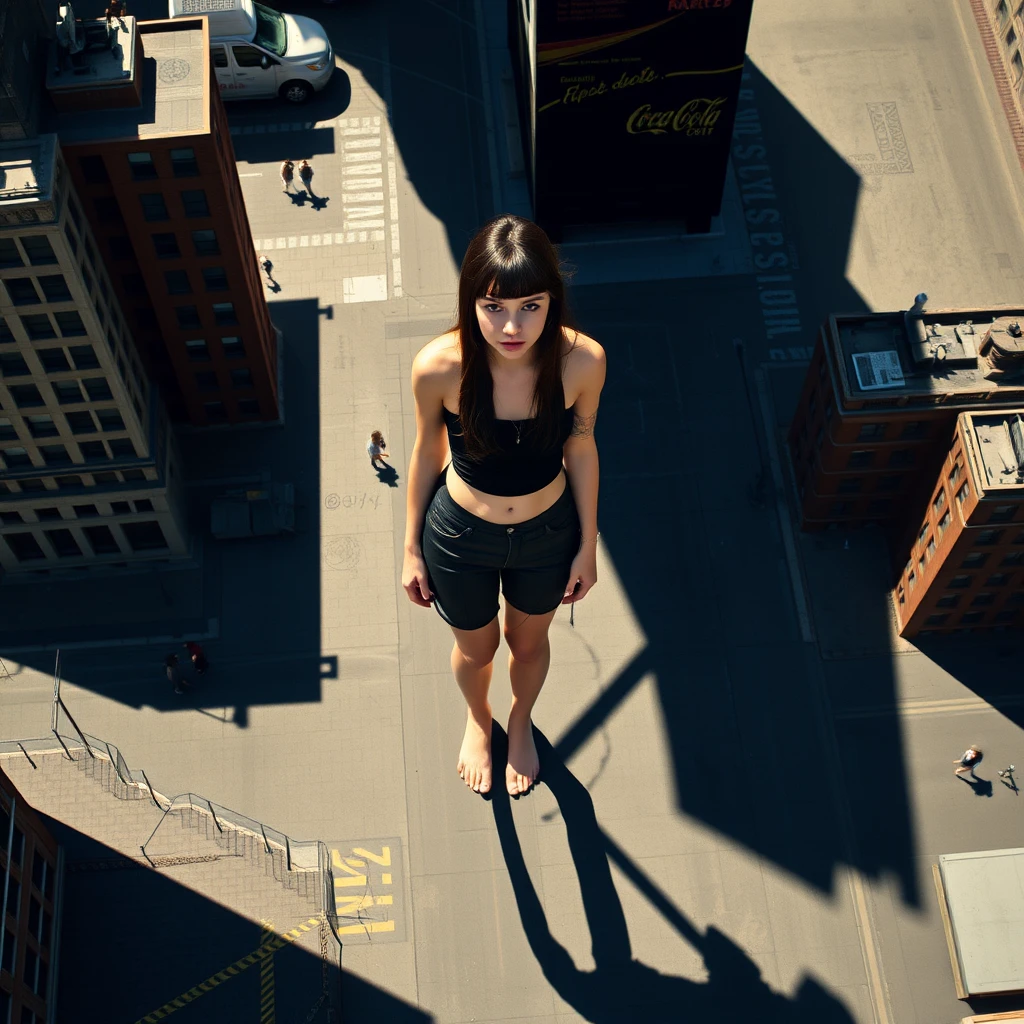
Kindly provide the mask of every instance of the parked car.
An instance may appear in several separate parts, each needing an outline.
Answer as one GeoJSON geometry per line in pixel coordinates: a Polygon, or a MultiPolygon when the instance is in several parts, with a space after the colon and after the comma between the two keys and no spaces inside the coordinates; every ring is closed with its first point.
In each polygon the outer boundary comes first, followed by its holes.
{"type": "Polygon", "coordinates": [[[313,19],[300,15],[280,12],[252,0],[168,0],[168,18],[203,16],[209,18],[212,61],[222,97],[226,100],[279,96],[293,103],[304,103],[313,92],[323,90],[334,71],[334,54],[323,27],[313,19]]]}

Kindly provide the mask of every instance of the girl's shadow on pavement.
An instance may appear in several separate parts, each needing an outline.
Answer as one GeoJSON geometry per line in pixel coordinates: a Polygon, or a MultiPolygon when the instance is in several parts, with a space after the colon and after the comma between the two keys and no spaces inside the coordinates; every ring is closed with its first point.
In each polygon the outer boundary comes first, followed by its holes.
{"type": "Polygon", "coordinates": [[[379,481],[393,488],[398,488],[399,475],[392,465],[387,465],[383,467],[375,467],[379,481]]]}

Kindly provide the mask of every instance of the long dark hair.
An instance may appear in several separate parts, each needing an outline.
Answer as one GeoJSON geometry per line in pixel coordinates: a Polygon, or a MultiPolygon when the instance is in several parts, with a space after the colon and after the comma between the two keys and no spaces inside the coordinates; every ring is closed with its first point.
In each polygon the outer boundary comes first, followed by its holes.
{"type": "Polygon", "coordinates": [[[489,347],[480,330],[475,302],[486,295],[504,299],[522,298],[547,291],[551,297],[547,318],[535,348],[538,373],[533,396],[534,421],[526,425],[541,445],[557,445],[560,421],[564,412],[564,393],[562,379],[564,327],[569,326],[564,284],[555,248],[544,231],[531,221],[506,213],[485,224],[469,244],[460,271],[456,330],[459,336],[461,364],[459,415],[467,455],[477,459],[497,450],[494,431],[493,381],[488,360],[489,347]]]}

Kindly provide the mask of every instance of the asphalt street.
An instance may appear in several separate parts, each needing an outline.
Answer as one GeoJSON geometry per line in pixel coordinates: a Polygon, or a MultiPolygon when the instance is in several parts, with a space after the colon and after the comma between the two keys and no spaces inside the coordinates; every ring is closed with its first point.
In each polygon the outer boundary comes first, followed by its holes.
{"type": "MultiPolygon", "coordinates": [[[[346,1021],[473,1021],[774,1020],[805,1024],[952,1024],[966,1014],[1015,1008],[995,999],[971,1008],[956,999],[930,874],[938,854],[1022,846],[1017,795],[997,785],[985,796],[951,776],[950,761],[970,742],[1010,763],[1022,750],[1008,635],[923,650],[893,639],[880,535],[796,535],[782,441],[820,321],[830,312],[903,308],[923,289],[935,308],[1020,302],[1023,179],[967,0],[921,8],[910,0],[756,2],[723,214],[712,236],[657,248],[627,237],[599,249],[568,236],[563,253],[578,269],[571,295],[579,324],[607,347],[610,371],[597,429],[602,461],[600,582],[575,615],[555,617],[551,674],[534,718],[542,740],[542,786],[522,800],[474,798],[454,772],[464,713],[447,665],[451,637],[437,615],[411,606],[399,590],[407,457],[414,435],[408,371],[415,352],[450,322],[459,260],[473,229],[500,209],[527,210],[503,125],[503,5],[484,0],[388,1],[303,8],[326,26],[340,61],[332,86],[303,109],[249,101],[228,108],[255,249],[273,260],[270,312],[285,335],[283,428],[181,438],[200,538],[192,567],[108,584],[102,601],[80,583],[17,588],[18,630],[1,631],[0,736],[16,740],[46,733],[53,666],[46,615],[60,607],[64,698],[86,730],[117,745],[167,793],[198,792],[299,838],[319,838],[338,851],[390,849],[390,867],[367,885],[394,898],[366,915],[340,899],[346,1021]],[[202,535],[205,504],[223,483],[247,475],[294,481],[301,504],[297,537],[221,545],[202,535]],[[202,635],[214,669],[187,707],[161,683],[165,638],[202,635]],[[276,167],[286,157],[312,160],[315,194],[299,201],[282,193],[276,167]],[[396,472],[381,479],[365,464],[364,439],[376,427],[387,435],[396,472]],[[879,108],[904,159],[885,163],[872,119],[879,108]]],[[[508,711],[508,678],[500,657],[493,684],[496,721],[508,711]]],[[[180,1020],[205,1020],[198,1002],[180,1020]]]]}

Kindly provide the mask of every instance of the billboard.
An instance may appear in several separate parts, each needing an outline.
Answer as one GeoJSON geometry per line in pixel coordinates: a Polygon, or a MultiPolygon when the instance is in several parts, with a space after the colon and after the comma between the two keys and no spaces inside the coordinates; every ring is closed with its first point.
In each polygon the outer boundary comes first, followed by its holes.
{"type": "Polygon", "coordinates": [[[510,0],[510,22],[525,142],[538,221],[557,234],[563,224],[618,221],[685,220],[690,230],[706,230],[720,207],[753,0],[510,0]]]}

